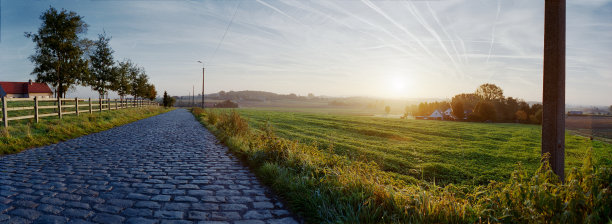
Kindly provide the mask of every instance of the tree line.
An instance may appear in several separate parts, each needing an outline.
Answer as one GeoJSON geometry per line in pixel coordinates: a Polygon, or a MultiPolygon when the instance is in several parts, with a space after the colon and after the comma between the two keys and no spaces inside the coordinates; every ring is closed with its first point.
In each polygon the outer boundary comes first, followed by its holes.
{"type": "Polygon", "coordinates": [[[474,121],[507,122],[513,122],[541,124],[542,118],[542,104],[536,104],[530,105],[523,100],[511,97],[505,97],[501,88],[494,84],[482,84],[474,93],[462,93],[456,95],[449,101],[424,102],[414,105],[406,107],[406,113],[410,113],[416,116],[430,116],[436,109],[442,112],[450,108],[455,119],[460,120],[474,121]]]}
{"type": "Polygon", "coordinates": [[[115,61],[113,55],[114,51],[110,46],[111,37],[107,36],[105,32],[99,34],[97,40],[92,40],[82,37],[86,34],[88,26],[79,15],[74,12],[63,9],[59,11],[51,7],[40,16],[42,23],[37,33],[26,32],[25,36],[35,43],[35,53],[28,58],[36,65],[31,74],[36,76],[36,82],[42,82],[51,85],[55,91],[55,97],[65,97],[68,90],[78,85],[89,86],[99,94],[100,98],[108,98],[109,91],[116,91],[122,100],[127,94],[137,98],[154,100],[157,94],[155,86],[151,84],[145,70],[128,59],[121,61],[115,61]]]}

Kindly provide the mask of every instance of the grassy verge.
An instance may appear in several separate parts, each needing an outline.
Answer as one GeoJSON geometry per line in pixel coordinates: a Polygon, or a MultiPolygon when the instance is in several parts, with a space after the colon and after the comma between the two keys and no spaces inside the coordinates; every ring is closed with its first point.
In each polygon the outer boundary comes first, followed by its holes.
{"type": "Polygon", "coordinates": [[[93,114],[85,113],[78,116],[72,115],[66,115],[60,120],[55,117],[42,118],[39,123],[35,123],[32,119],[26,120],[12,121],[8,129],[0,128],[0,155],[17,153],[29,148],[51,144],[81,136],[109,129],[118,126],[170,111],[162,107],[143,107],[100,112],[94,112],[93,114]]]}
{"type": "Polygon", "coordinates": [[[612,214],[612,168],[605,166],[593,166],[590,150],[584,158],[581,168],[571,168],[565,183],[560,183],[547,164],[543,163],[532,175],[518,165],[507,180],[499,182],[492,182],[486,185],[460,186],[449,184],[442,187],[427,181],[398,177],[382,170],[380,165],[373,161],[356,160],[315,144],[304,144],[277,136],[269,122],[260,129],[250,129],[248,122],[235,111],[205,111],[193,109],[194,115],[236,154],[249,164],[264,183],[270,186],[284,198],[292,209],[311,223],[471,223],[492,222],[515,223],[597,223],[610,222],[612,214]]]}

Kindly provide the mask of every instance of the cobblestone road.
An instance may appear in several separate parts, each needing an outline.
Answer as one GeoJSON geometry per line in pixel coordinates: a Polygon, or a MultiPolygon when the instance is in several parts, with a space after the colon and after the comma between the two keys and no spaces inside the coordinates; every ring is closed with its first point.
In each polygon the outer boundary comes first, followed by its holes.
{"type": "Polygon", "coordinates": [[[228,154],[226,147],[215,143],[215,137],[200,125],[188,111],[180,109],[98,133],[85,136],[57,144],[29,150],[17,154],[0,157],[0,223],[186,223],[297,223],[291,214],[237,159],[228,154]]]}

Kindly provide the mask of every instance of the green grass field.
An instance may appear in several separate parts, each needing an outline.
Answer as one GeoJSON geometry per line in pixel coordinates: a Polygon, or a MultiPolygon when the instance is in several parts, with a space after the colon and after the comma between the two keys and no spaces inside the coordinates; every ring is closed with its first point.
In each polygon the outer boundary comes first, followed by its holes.
{"type": "Polygon", "coordinates": [[[596,141],[592,142],[584,137],[568,136],[566,156],[569,168],[562,183],[545,162],[540,163],[539,142],[539,126],[510,124],[495,124],[408,120],[319,113],[288,112],[245,109],[233,110],[215,109],[206,111],[195,107],[192,112],[234,154],[250,166],[261,181],[270,187],[287,202],[290,209],[310,223],[608,223],[612,221],[612,170],[610,164],[611,145],[596,141]]]}
{"type": "MultiPolygon", "coordinates": [[[[384,170],[392,173],[403,179],[421,179],[442,184],[452,183],[459,184],[486,184],[491,180],[500,181],[507,180],[519,162],[530,172],[536,171],[540,163],[540,126],[519,124],[499,124],[396,119],[317,113],[287,112],[240,109],[239,114],[248,120],[250,127],[261,129],[268,121],[273,126],[275,133],[281,137],[307,144],[317,144],[320,149],[332,151],[336,154],[345,155],[353,160],[374,161],[384,170]]],[[[573,135],[566,135],[566,169],[580,166],[587,148],[592,147],[596,165],[612,165],[612,145],[573,135]]]]}

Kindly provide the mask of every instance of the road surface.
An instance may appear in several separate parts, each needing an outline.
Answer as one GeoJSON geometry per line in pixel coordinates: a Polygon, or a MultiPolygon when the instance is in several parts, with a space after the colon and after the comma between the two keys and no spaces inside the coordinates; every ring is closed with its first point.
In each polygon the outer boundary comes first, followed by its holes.
{"type": "Polygon", "coordinates": [[[0,157],[0,223],[171,223],[297,223],[295,218],[286,208],[268,189],[261,185],[253,174],[228,152],[226,147],[217,143],[216,138],[201,125],[187,110],[180,109],[108,130],[48,146],[27,150],[21,153],[0,157]]]}

